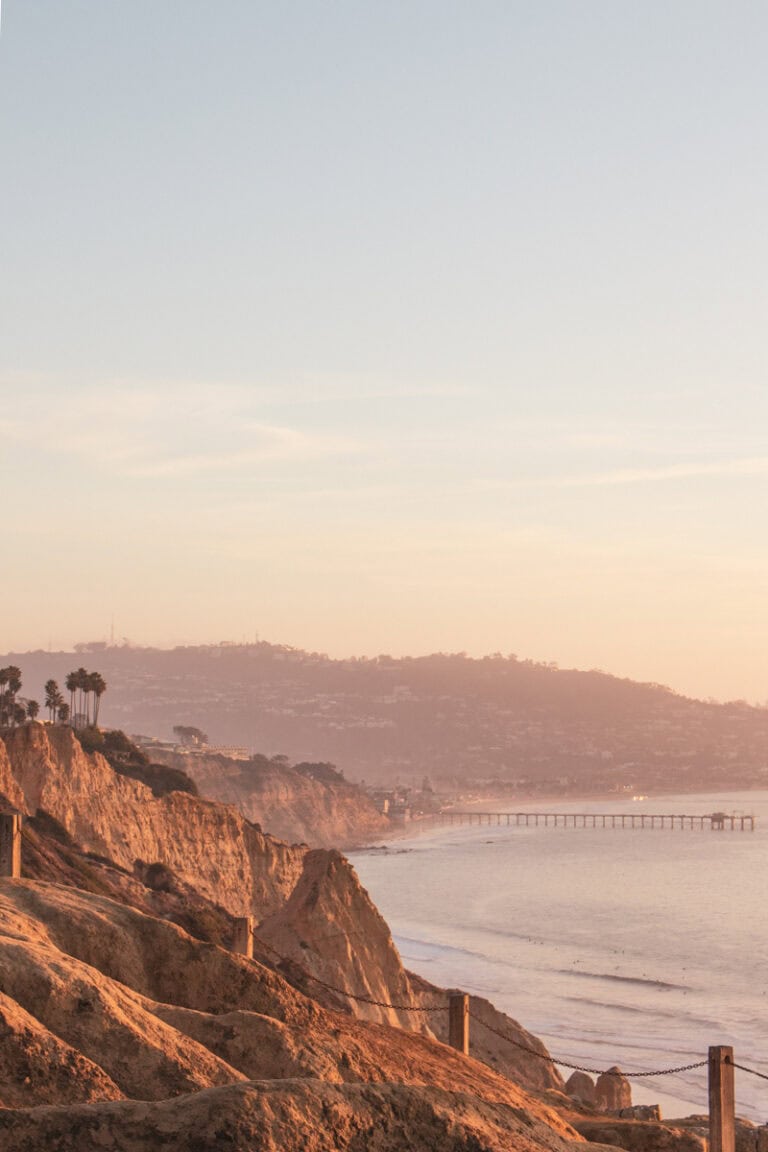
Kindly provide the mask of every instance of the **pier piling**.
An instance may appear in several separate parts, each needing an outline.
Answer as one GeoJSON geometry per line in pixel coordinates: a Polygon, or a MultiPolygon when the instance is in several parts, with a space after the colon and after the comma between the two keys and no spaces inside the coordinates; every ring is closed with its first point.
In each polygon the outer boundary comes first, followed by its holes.
{"type": "Polygon", "coordinates": [[[723,813],[714,813],[706,815],[634,813],[607,813],[497,812],[491,813],[472,811],[463,812],[452,810],[430,814],[427,818],[441,823],[478,825],[491,824],[521,827],[616,829],[629,830],[641,829],[698,830],[710,829],[714,831],[751,832],[755,831],[755,817],[751,815],[734,815],[728,816],[723,813]]]}

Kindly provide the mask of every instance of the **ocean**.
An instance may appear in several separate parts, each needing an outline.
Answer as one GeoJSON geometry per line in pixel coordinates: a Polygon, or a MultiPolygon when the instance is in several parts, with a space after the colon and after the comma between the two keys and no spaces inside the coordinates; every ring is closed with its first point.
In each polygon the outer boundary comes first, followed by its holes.
{"type": "MultiPolygon", "coordinates": [[[[486,826],[426,828],[380,849],[350,853],[358,875],[389,924],[406,967],[436,983],[485,996],[539,1037],[558,1060],[603,1069],[616,1064],[628,1072],[675,1067],[704,1059],[711,1044],[733,1045],[735,1060],[768,1076],[768,924],[765,877],[768,866],[768,792],[737,792],[547,804],[495,803],[486,810],[703,814],[715,811],[756,815],[755,832],[486,826]]],[[[631,1083],[635,1103],[660,1102],[665,1118],[707,1111],[706,1069],[631,1083]]],[[[737,1113],[760,1124],[768,1121],[768,1081],[736,1071],[737,1113]]]]}

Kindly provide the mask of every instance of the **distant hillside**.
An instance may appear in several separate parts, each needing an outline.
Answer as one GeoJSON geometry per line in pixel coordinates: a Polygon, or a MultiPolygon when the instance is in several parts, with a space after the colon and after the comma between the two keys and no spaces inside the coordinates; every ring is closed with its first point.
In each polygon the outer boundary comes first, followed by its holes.
{"type": "Polygon", "coordinates": [[[581,672],[498,655],[479,659],[443,654],[414,658],[334,659],[263,642],[249,645],[186,647],[167,650],[112,647],[99,652],[14,654],[0,657],[21,667],[26,695],[40,695],[45,679],[59,678],[82,662],[99,669],[109,685],[102,703],[101,723],[131,732],[169,738],[176,723],[203,727],[214,744],[243,745],[270,756],[281,752],[294,761],[333,761],[349,778],[410,783],[426,775],[449,784],[476,779],[524,780],[550,788],[626,786],[630,788],[752,786],[768,782],[768,711],[738,702],[723,705],[684,698],[658,684],[641,684],[595,671],[581,672]]]}

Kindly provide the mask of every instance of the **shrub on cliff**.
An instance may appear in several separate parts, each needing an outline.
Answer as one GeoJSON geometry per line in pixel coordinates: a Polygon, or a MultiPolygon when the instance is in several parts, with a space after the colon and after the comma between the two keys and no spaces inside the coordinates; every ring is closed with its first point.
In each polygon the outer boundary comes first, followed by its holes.
{"type": "Polygon", "coordinates": [[[134,744],[122,730],[111,730],[104,732],[93,726],[75,732],[85,752],[100,752],[107,760],[115,772],[136,780],[150,787],[154,796],[159,797],[175,791],[184,792],[195,796],[199,795],[196,784],[184,771],[165,765],[151,763],[145,753],[134,744]]]}
{"type": "Polygon", "coordinates": [[[161,862],[155,862],[146,867],[144,875],[144,883],[150,888],[155,891],[164,892],[168,893],[174,890],[174,885],[175,877],[171,869],[161,862]]]}
{"type": "Polygon", "coordinates": [[[105,734],[100,729],[93,727],[87,727],[79,730],[73,729],[83,749],[87,753],[99,752],[106,755],[105,738],[105,734]]]}
{"type": "Polygon", "coordinates": [[[334,764],[327,762],[301,762],[294,766],[295,770],[304,776],[327,784],[331,784],[346,783],[343,771],[336,768],[334,764]]]}
{"type": "Polygon", "coordinates": [[[183,792],[195,796],[199,795],[197,785],[184,771],[165,765],[148,763],[143,765],[119,762],[113,765],[114,769],[121,774],[136,780],[150,787],[155,797],[160,797],[173,792],[183,792]]]}

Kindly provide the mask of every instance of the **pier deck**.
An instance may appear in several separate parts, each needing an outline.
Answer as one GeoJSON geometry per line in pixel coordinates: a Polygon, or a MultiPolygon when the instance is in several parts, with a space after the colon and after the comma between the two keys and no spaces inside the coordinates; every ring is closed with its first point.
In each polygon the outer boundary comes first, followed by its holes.
{"type": "Polygon", "coordinates": [[[756,820],[752,815],[731,815],[719,812],[703,815],[631,813],[617,813],[487,812],[449,810],[424,817],[442,824],[454,825],[525,826],[544,827],[632,829],[676,829],[754,832],[756,820]]]}

